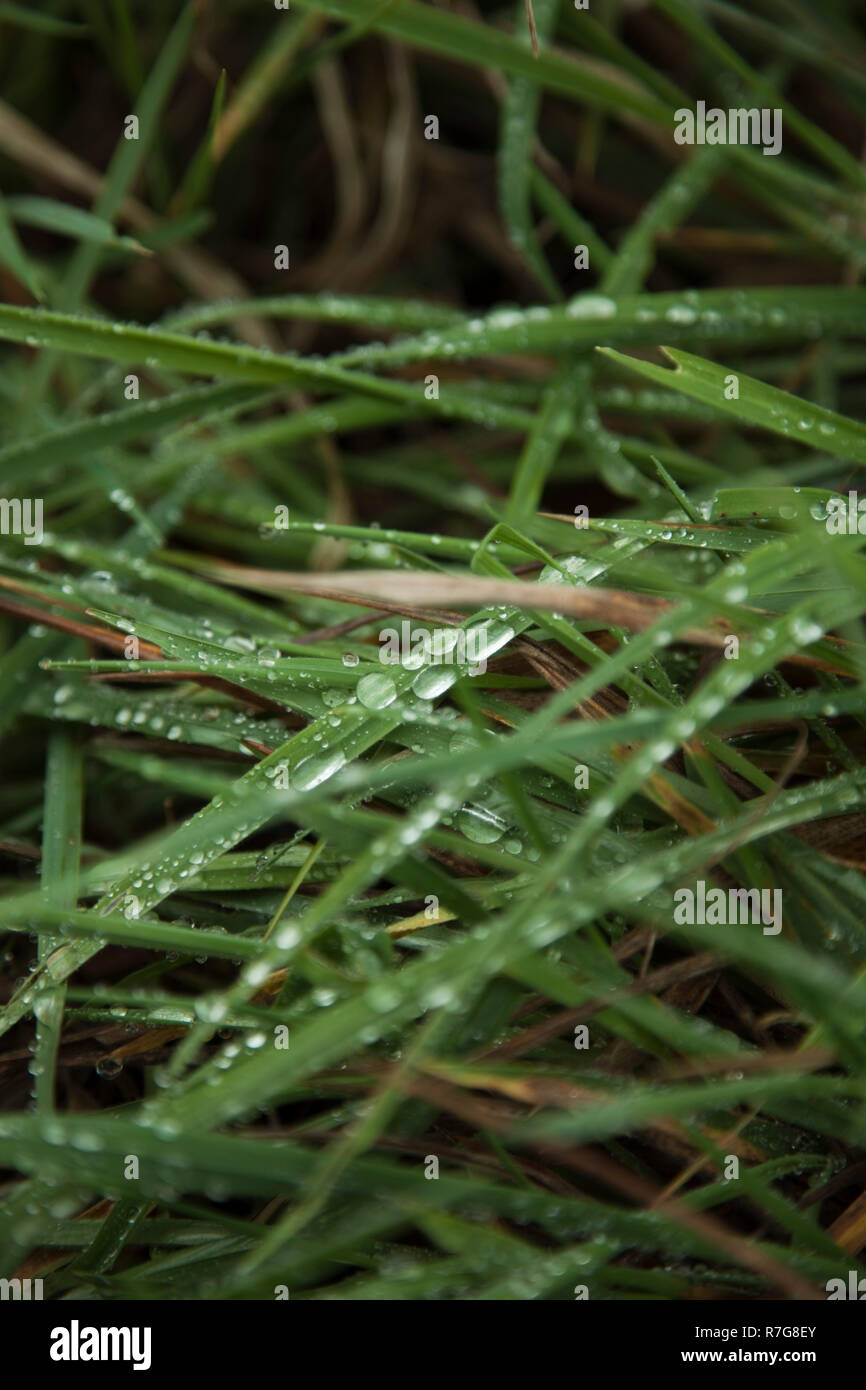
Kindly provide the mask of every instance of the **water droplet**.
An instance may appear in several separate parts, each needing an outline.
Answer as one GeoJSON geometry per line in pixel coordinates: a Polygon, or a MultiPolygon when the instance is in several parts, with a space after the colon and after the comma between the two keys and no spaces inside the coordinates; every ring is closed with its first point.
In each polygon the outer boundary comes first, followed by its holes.
{"type": "Polygon", "coordinates": [[[605,319],[615,316],[617,312],[617,305],[614,300],[606,296],[590,294],[581,294],[570,301],[566,307],[565,314],[570,318],[605,319]]]}
{"type": "Polygon", "coordinates": [[[413,679],[412,690],[415,695],[422,699],[434,699],[449,689],[457,680],[460,672],[451,666],[443,665],[436,665],[423,670],[413,679]]]}
{"type": "Polygon", "coordinates": [[[299,790],[308,790],[320,784],[345,766],[346,758],[342,751],[338,749],[319,755],[315,755],[302,760],[294,769],[291,780],[294,787],[299,790]]]}
{"type": "Polygon", "coordinates": [[[384,674],[377,671],[362,677],[358,683],[356,690],[357,698],[364,707],[370,709],[382,709],[393,703],[397,696],[397,689],[392,679],[384,674]]]}
{"type": "Polygon", "coordinates": [[[508,828],[505,821],[487,808],[479,805],[465,805],[459,812],[456,819],[456,825],[465,836],[476,843],[486,844],[499,840],[508,828]]]}
{"type": "Polygon", "coordinates": [[[123,1069],[123,1063],[117,1059],[109,1056],[101,1059],[97,1064],[96,1068],[97,1074],[104,1078],[109,1079],[113,1078],[120,1074],[123,1069]]]}

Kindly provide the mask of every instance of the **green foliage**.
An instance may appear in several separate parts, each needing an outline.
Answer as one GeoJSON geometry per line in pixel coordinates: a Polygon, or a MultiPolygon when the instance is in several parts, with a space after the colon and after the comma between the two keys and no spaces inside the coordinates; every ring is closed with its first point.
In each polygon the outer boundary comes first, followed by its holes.
{"type": "Polygon", "coordinates": [[[866,570],[861,537],[826,524],[862,483],[866,300],[862,230],[863,43],[845,6],[792,5],[809,43],[771,6],[658,4],[583,11],[535,0],[536,57],[520,5],[466,15],[414,0],[299,0],[300,17],[263,6],[46,4],[0,4],[9,107],[0,105],[0,487],[0,927],[6,977],[1,1002],[0,1277],[36,1258],[49,1298],[251,1300],[287,1284],[293,1299],[569,1299],[580,1282],[598,1299],[809,1298],[859,1259],[856,1179],[832,1181],[866,1149],[866,647],[866,570]],[[674,109],[702,100],[782,109],[784,151],[674,145],[674,109]],[[781,927],[677,920],[674,893],[697,885],[783,894],[781,927]],[[402,624],[450,633],[455,659],[383,665],[380,634],[402,624]],[[65,75],[72,51],[103,106],[98,139],[65,75]],[[38,538],[9,522],[29,498],[45,505],[38,538]],[[655,69],[647,11],[671,45],[670,72],[655,69]],[[829,91],[844,110],[851,142],[821,125],[829,91]],[[439,116],[439,139],[424,141],[425,112],[439,116]]]}

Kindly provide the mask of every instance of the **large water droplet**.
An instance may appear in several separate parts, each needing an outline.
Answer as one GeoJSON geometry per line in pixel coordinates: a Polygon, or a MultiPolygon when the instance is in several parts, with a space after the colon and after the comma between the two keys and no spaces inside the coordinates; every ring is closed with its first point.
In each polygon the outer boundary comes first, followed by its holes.
{"type": "Polygon", "coordinates": [[[456,821],[457,828],[469,839],[477,843],[486,844],[499,840],[508,828],[505,821],[487,808],[476,805],[465,805],[459,812],[456,821]]]}
{"type": "Polygon", "coordinates": [[[434,699],[449,689],[457,680],[460,672],[452,666],[440,665],[426,668],[415,677],[412,684],[412,690],[420,699],[434,699]]]}
{"type": "Polygon", "coordinates": [[[302,760],[293,771],[291,780],[294,787],[299,790],[308,790],[320,784],[345,766],[346,758],[342,751],[338,749],[319,755],[315,755],[302,760]]]}
{"type": "Polygon", "coordinates": [[[369,709],[382,709],[393,703],[397,696],[397,690],[392,678],[380,672],[373,672],[361,678],[356,688],[356,694],[360,703],[369,709]]]}

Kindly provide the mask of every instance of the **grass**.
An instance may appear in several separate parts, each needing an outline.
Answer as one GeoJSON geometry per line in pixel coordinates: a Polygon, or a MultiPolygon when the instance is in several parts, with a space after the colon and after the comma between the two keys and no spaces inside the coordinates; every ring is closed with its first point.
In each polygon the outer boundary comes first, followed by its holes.
{"type": "Polygon", "coordinates": [[[863,36],[846,1],[617,5],[533,4],[464,6],[376,0],[299,0],[287,13],[265,6],[44,0],[35,8],[0,4],[5,103],[0,105],[0,522],[0,1167],[0,1277],[41,1277],[47,1299],[571,1300],[814,1299],[861,1261],[866,1130],[866,647],[866,570],[860,537],[833,524],[866,463],[863,36]],[[697,102],[781,110],[784,150],[674,144],[674,111],[697,102]],[[782,892],[781,928],[677,920],[674,895],[697,886],[782,892]],[[442,633],[451,653],[382,664],[383,633],[442,633]],[[41,538],[12,523],[27,498],[45,506],[41,538]]]}

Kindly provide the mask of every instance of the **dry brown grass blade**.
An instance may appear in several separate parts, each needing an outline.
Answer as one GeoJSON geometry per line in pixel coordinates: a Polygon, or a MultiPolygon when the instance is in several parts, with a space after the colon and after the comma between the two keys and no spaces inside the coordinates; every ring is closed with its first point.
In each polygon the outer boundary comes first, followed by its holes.
{"type": "Polygon", "coordinates": [[[788,1294],[793,1299],[804,1301],[824,1301],[826,1295],[807,1280],[746,1239],[732,1233],[716,1218],[705,1213],[693,1211],[674,1197],[655,1205],[658,1193],[651,1183],[604,1154],[600,1155],[588,1149],[562,1151],[557,1145],[537,1145],[540,1151],[576,1170],[605,1182],[646,1209],[655,1209],[689,1230],[711,1241],[743,1267],[749,1268],[788,1294]]]}
{"type": "Polygon", "coordinates": [[[690,835],[695,836],[711,833],[716,827],[716,823],[683,795],[661,774],[655,773],[648,780],[644,788],[645,794],[676,823],[690,835]]]}
{"type": "Polygon", "coordinates": [[[843,1250],[852,1255],[858,1253],[866,1244],[866,1192],[862,1192],[846,1209],[829,1228],[827,1233],[843,1250]]]}
{"type": "MultiPolygon", "coordinates": [[[[823,1301],[824,1295],[810,1282],[746,1239],[732,1233],[713,1216],[693,1211],[675,1198],[660,1200],[662,1192],[651,1183],[604,1154],[543,1141],[533,1145],[536,1151],[600,1180],[647,1210],[655,1209],[683,1227],[707,1239],[726,1252],[736,1263],[757,1273],[793,1298],[808,1301],[823,1301]]],[[[480,1072],[474,1080],[462,1071],[457,1087],[453,1085],[448,1067],[430,1062],[422,1065],[423,1080],[418,1074],[405,1084],[413,1094],[423,1093],[441,1107],[468,1118],[480,1103],[487,1127],[499,1131],[507,1128],[507,1112],[484,1098],[463,1098],[458,1088],[478,1084],[527,1103],[570,1107],[581,1103],[596,1104],[603,1095],[557,1079],[537,1078],[533,1081],[480,1072]],[[538,1084],[546,1082],[548,1089],[539,1101],[538,1084]]],[[[661,1117],[651,1127],[664,1130],[668,1125],[678,1134],[679,1126],[661,1117]]]]}
{"type": "MultiPolygon", "coordinates": [[[[154,683],[166,680],[189,680],[208,688],[224,692],[244,703],[277,715],[294,726],[294,716],[281,705],[218,676],[207,676],[193,668],[187,671],[174,669],[165,673],[160,672],[152,673],[138,671],[106,672],[96,674],[93,679],[108,682],[154,683]]],[[[124,653],[126,638],[124,634],[58,615],[38,606],[19,604],[0,593],[0,610],[13,614],[106,647],[120,654],[124,653]]],[[[164,659],[162,649],[145,639],[139,639],[139,657],[144,661],[164,659]]]]}
{"type": "MultiPolygon", "coordinates": [[[[80,621],[54,614],[38,606],[31,606],[15,602],[4,595],[0,595],[0,609],[20,617],[46,625],[89,641],[101,643],[115,651],[124,652],[125,635],[80,621]]],[[[160,659],[162,655],[161,649],[149,642],[140,639],[139,648],[143,659],[160,659]]]]}
{"type": "Polygon", "coordinates": [[[555,1039],[573,1031],[574,1026],[586,1022],[597,1014],[615,1006],[619,998],[634,997],[660,991],[679,980],[694,979],[717,970],[719,965],[718,957],[713,952],[704,952],[660,968],[630,983],[624,984],[620,990],[567,1010],[562,1011],[491,1047],[474,1054],[472,1062],[497,1061],[521,1056],[555,1039]]]}
{"type": "Polygon", "coordinates": [[[862,812],[844,816],[833,817],[790,828],[791,832],[814,847],[827,857],[845,865],[862,870],[866,865],[866,816],[862,812]]]}
{"type": "Polygon", "coordinates": [[[220,164],[232,146],[266,111],[269,98],[281,87],[303,47],[316,37],[323,26],[323,20],[314,13],[303,17],[296,29],[288,30],[279,45],[274,45],[265,61],[250,65],[216,124],[211,147],[211,157],[215,165],[220,164]]]}
{"type": "Polygon", "coordinates": [[[539,56],[539,49],[536,25],[532,0],[525,0],[525,7],[534,58],[539,56]]]}
{"type": "Polygon", "coordinates": [[[776,1075],[783,1071],[811,1072],[833,1065],[836,1060],[836,1051],[830,1047],[771,1048],[746,1055],[738,1053],[734,1062],[730,1056],[706,1057],[696,1061],[682,1061],[665,1065],[665,1075],[670,1079],[724,1075],[734,1071],[738,1073],[758,1074],[766,1072],[776,1075]]]}
{"type": "MultiPolygon", "coordinates": [[[[574,588],[564,585],[533,583],[476,576],[454,576],[437,573],[382,570],[343,571],[317,574],[267,570],[217,564],[206,569],[212,579],[268,592],[294,592],[368,606],[369,601],[406,605],[481,609],[493,605],[507,605],[529,610],[560,612],[572,618],[592,620],[637,631],[646,629],[675,610],[675,604],[661,598],[596,587],[574,588]]],[[[681,633],[681,640],[702,646],[723,647],[725,634],[721,630],[692,628],[681,633]]]]}
{"type": "MultiPolygon", "coordinates": [[[[368,570],[310,573],[271,570],[207,561],[204,570],[214,580],[264,592],[296,592],[341,602],[372,606],[372,602],[402,613],[421,606],[469,608],[504,605],[528,610],[558,612],[575,619],[593,621],[641,632],[676,611],[676,603],[662,598],[595,586],[579,588],[570,586],[406,570],[368,570]]],[[[688,628],[678,634],[678,641],[721,650],[728,635],[737,630],[730,617],[718,616],[705,628],[688,628]]],[[[847,675],[847,668],[809,654],[793,653],[784,659],[790,664],[847,675]]],[[[832,637],[827,640],[840,647],[850,645],[832,637]]]]}

